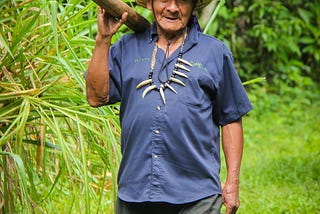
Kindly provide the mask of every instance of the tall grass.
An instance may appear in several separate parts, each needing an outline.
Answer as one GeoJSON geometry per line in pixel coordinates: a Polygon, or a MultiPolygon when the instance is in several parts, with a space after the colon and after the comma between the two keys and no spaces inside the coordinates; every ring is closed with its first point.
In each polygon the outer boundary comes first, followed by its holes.
{"type": "Polygon", "coordinates": [[[114,106],[95,109],[90,108],[87,104],[84,92],[86,87],[83,76],[93,48],[96,18],[96,5],[92,2],[86,2],[78,0],[62,1],[13,1],[0,1],[1,17],[0,45],[1,49],[0,74],[0,170],[0,212],[7,213],[81,213],[95,213],[112,211],[116,188],[116,173],[120,157],[119,144],[120,129],[117,114],[117,110],[114,106]]]}

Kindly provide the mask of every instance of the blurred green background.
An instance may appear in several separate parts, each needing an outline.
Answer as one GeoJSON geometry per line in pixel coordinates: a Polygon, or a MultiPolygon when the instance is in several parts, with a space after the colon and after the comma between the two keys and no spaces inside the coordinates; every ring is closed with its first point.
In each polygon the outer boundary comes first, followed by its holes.
{"type": "MultiPolygon", "coordinates": [[[[96,23],[97,5],[92,1],[68,0],[36,0],[30,1],[0,0],[0,148],[0,213],[113,213],[114,203],[116,195],[116,177],[118,165],[121,157],[119,147],[120,127],[118,119],[119,104],[93,109],[86,103],[84,75],[93,50],[97,28],[96,23]]],[[[320,87],[320,50],[319,30],[320,20],[320,2],[295,0],[283,1],[260,0],[252,1],[219,1],[215,0],[205,10],[196,12],[200,23],[206,33],[214,36],[225,42],[234,54],[235,64],[241,78],[244,83],[254,108],[244,119],[245,143],[241,175],[241,207],[237,213],[320,213],[320,87]]],[[[135,5],[134,1],[125,1],[138,12],[151,21],[151,15],[149,11],[135,5]]],[[[112,40],[116,42],[122,35],[132,32],[124,25],[112,40]]],[[[223,163],[221,174],[223,181],[225,177],[225,167],[223,163]]]]}

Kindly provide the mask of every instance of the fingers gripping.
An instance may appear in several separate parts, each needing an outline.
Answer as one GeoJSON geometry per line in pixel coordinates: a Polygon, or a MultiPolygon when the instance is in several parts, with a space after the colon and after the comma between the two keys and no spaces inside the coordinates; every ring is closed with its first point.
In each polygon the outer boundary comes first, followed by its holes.
{"type": "Polygon", "coordinates": [[[121,26],[127,19],[128,14],[127,12],[123,13],[120,19],[114,17],[108,14],[108,12],[104,9],[102,7],[98,6],[98,21],[97,19],[98,25],[98,32],[103,36],[111,36],[117,32],[121,26]]]}

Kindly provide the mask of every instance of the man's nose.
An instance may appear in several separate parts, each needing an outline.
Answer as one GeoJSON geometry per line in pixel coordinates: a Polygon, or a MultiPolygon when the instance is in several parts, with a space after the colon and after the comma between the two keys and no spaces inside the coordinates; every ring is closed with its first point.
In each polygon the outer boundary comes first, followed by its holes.
{"type": "Polygon", "coordinates": [[[172,0],[170,1],[169,1],[167,5],[167,9],[171,11],[175,11],[178,10],[178,1],[176,0],[172,0]]]}

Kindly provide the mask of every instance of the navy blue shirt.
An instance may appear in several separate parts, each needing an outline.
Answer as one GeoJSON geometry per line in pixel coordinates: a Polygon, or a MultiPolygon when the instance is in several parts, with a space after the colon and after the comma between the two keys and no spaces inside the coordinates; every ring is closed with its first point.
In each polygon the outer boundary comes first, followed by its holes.
{"type": "MultiPolygon", "coordinates": [[[[150,62],[155,43],[157,39],[156,27],[154,24],[149,30],[140,34],[128,34],[123,37],[111,47],[109,60],[110,72],[110,103],[121,102],[120,117],[122,132],[121,142],[122,158],[118,178],[118,195],[122,200],[130,202],[167,202],[177,204],[191,202],[216,194],[221,194],[221,188],[219,175],[220,169],[220,136],[219,127],[225,125],[238,119],[249,111],[252,107],[239,78],[234,68],[232,55],[227,47],[216,38],[203,34],[192,27],[185,41],[182,58],[191,63],[190,72],[185,72],[189,78],[177,77],[185,83],[185,87],[179,84],[171,83],[177,92],[177,94],[167,88],[164,92],[166,99],[165,106],[158,91],[152,90],[142,99],[142,94],[145,88],[137,90],[136,86],[142,81],[147,79],[150,71],[150,62]]],[[[162,49],[158,49],[153,77],[154,82],[159,85],[157,78],[165,53],[162,49]]],[[[168,59],[168,71],[172,72],[177,59],[180,47],[168,59]]],[[[165,72],[161,72],[161,77],[165,79],[165,72]]]]}

